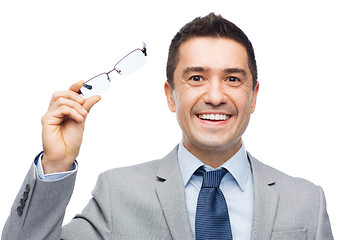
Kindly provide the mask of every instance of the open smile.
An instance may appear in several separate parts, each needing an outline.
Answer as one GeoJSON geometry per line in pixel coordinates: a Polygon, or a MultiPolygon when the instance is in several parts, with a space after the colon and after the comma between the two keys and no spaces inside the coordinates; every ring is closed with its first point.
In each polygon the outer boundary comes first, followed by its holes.
{"type": "Polygon", "coordinates": [[[211,113],[207,114],[200,114],[196,115],[199,119],[203,120],[214,121],[224,121],[228,120],[231,116],[232,115],[222,114],[216,114],[211,113]]]}

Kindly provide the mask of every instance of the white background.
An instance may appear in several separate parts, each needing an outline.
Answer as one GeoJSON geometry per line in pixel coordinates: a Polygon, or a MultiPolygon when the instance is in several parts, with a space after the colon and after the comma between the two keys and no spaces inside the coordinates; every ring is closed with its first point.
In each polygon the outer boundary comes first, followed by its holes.
{"type": "Polygon", "coordinates": [[[82,148],[78,159],[80,166],[74,193],[65,218],[66,223],[84,207],[89,199],[99,173],[114,167],[130,165],[162,157],[179,142],[181,135],[175,116],[168,110],[163,88],[168,47],[173,36],[184,24],[198,16],[203,16],[213,11],[221,14],[242,28],[253,43],[258,63],[260,89],[256,111],[244,136],[246,149],[262,161],[291,175],[305,178],[324,188],[334,235],[336,239],[353,239],[358,237],[360,207],[359,180],[359,119],[359,68],[360,44],[359,27],[360,19],[356,1],[184,1],[67,1],[13,1],[0,2],[0,91],[0,141],[1,169],[0,228],[4,225],[17,192],[36,154],[42,150],[40,119],[46,111],[53,92],[65,89],[78,80],[86,80],[99,73],[110,70],[124,54],[146,42],[148,46],[148,63],[139,71],[130,77],[113,75],[112,85],[89,115],[82,148]]]}

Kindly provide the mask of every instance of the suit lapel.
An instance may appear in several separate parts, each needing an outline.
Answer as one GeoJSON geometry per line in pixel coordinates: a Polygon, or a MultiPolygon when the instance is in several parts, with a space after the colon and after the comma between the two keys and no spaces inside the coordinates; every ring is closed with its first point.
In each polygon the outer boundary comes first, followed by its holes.
{"type": "MultiPolygon", "coordinates": [[[[160,164],[157,176],[158,181],[158,185],[156,188],[156,193],[173,239],[193,239],[193,236],[190,225],[189,218],[185,201],[185,193],[181,175],[178,164],[177,155],[177,146],[168,155],[164,157],[161,164],[160,164]]],[[[254,210],[251,237],[252,240],[265,239],[270,239],[277,210],[279,195],[272,187],[276,182],[269,173],[266,166],[253,157],[248,152],[248,156],[252,167],[254,184],[254,210]]]]}
{"type": "Polygon", "coordinates": [[[166,156],[164,158],[161,164],[160,164],[157,176],[158,181],[158,185],[156,188],[156,192],[162,209],[170,231],[173,239],[192,239],[193,237],[190,225],[188,213],[185,201],[185,194],[181,176],[178,164],[177,155],[177,146],[176,148],[166,156]]]}
{"type": "Polygon", "coordinates": [[[275,184],[275,181],[269,173],[268,175],[267,167],[249,154],[248,154],[251,164],[253,172],[254,188],[254,208],[253,221],[252,226],[251,239],[255,240],[260,239],[270,239],[272,231],[277,209],[279,194],[271,188],[275,184]]]}

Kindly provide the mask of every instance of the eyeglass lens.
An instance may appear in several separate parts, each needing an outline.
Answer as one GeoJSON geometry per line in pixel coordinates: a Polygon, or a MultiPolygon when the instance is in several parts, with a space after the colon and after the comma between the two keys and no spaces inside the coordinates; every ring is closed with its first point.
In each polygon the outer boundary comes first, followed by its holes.
{"type": "Polygon", "coordinates": [[[98,75],[87,81],[84,84],[81,88],[80,90],[83,96],[86,98],[97,95],[99,95],[106,91],[110,86],[110,80],[107,73],[103,73],[99,75],[98,75]]]}
{"type": "MultiPolygon", "coordinates": [[[[114,69],[120,74],[125,76],[133,73],[143,66],[146,62],[145,52],[140,49],[136,49],[128,54],[124,57],[115,65],[114,69]]],[[[110,79],[108,73],[102,73],[90,79],[84,83],[79,92],[86,98],[104,93],[110,86],[110,79]]]]}
{"type": "Polygon", "coordinates": [[[130,53],[117,63],[114,68],[117,71],[122,75],[126,75],[125,76],[133,73],[136,71],[146,63],[146,58],[143,52],[139,49],[137,49],[130,53]]]}

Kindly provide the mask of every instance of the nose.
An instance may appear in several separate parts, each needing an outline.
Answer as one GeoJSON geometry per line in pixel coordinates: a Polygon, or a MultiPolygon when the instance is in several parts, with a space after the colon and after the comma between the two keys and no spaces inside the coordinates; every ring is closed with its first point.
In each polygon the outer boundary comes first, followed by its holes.
{"type": "Polygon", "coordinates": [[[219,80],[209,80],[207,85],[206,91],[203,97],[203,101],[208,104],[210,104],[214,106],[218,106],[222,104],[226,103],[227,99],[224,89],[224,87],[219,80]]]}

